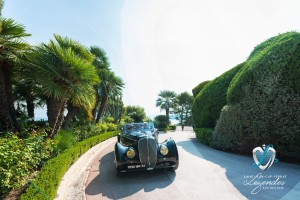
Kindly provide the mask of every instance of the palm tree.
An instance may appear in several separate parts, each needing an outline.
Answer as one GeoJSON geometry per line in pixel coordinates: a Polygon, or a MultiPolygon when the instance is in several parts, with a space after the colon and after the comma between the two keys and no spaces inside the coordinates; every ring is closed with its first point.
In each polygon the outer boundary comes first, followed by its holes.
{"type": "MultiPolygon", "coordinates": [[[[0,0],[0,18],[2,16],[3,2],[4,1],[0,0]]],[[[0,31],[1,33],[1,28],[0,31]]]]}
{"type": "Polygon", "coordinates": [[[92,107],[95,99],[95,94],[93,88],[93,86],[99,82],[99,78],[96,72],[95,67],[91,64],[94,57],[84,46],[77,42],[66,37],[62,37],[58,35],[54,35],[55,40],[50,40],[49,44],[42,44],[35,47],[34,53],[32,56],[32,64],[25,73],[25,79],[29,81],[34,81],[40,88],[42,93],[46,99],[48,120],[49,124],[52,129],[50,137],[54,137],[62,124],[64,117],[64,111],[68,101],[71,100],[71,103],[76,106],[81,105],[88,109],[92,107]]]}
{"type": "Polygon", "coordinates": [[[166,110],[166,116],[168,120],[169,118],[170,108],[171,110],[174,106],[176,101],[176,93],[173,91],[165,90],[160,92],[158,96],[160,97],[156,100],[156,106],[161,108],[162,109],[166,110]]]}
{"type": "Polygon", "coordinates": [[[96,94],[97,92],[96,99],[96,103],[95,107],[93,111],[93,116],[95,120],[96,123],[98,123],[100,119],[103,115],[106,107],[108,103],[108,101],[113,101],[117,98],[114,97],[121,96],[122,94],[122,89],[124,85],[123,81],[112,72],[110,68],[110,64],[104,50],[96,46],[92,46],[90,50],[91,52],[95,57],[93,64],[97,69],[99,77],[100,77],[101,83],[95,86],[96,94]]]}
{"type": "MultiPolygon", "coordinates": [[[[105,70],[110,70],[110,64],[106,55],[105,51],[99,47],[95,46],[91,46],[90,51],[95,57],[94,58],[93,65],[96,67],[98,76],[100,76],[102,70],[107,69],[105,70]]],[[[100,93],[99,95],[100,86],[102,85],[98,84],[94,86],[94,88],[96,92],[96,103],[94,108],[92,112],[93,117],[94,121],[96,118],[97,111],[99,107],[100,99],[100,93]]]]}
{"type": "Polygon", "coordinates": [[[31,34],[26,33],[24,26],[18,23],[11,19],[1,18],[0,21],[1,21],[0,44],[0,127],[7,130],[18,130],[18,126],[15,113],[14,102],[12,91],[12,83],[11,79],[15,72],[15,68],[23,61],[21,59],[30,47],[23,39],[31,34]]]}
{"type": "Polygon", "coordinates": [[[101,70],[100,71],[100,76],[101,82],[98,89],[98,93],[100,98],[99,107],[95,122],[98,123],[104,112],[109,99],[113,99],[114,96],[117,96],[122,94],[122,89],[124,86],[124,84],[121,78],[117,77],[114,73],[114,72],[105,69],[101,70]]]}

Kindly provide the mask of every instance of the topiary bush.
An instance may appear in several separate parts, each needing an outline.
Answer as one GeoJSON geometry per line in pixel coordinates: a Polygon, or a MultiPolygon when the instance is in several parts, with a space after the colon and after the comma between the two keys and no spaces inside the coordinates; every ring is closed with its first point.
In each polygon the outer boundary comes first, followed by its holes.
{"type": "Polygon", "coordinates": [[[197,128],[195,129],[196,137],[198,140],[200,142],[209,146],[210,146],[212,141],[212,137],[213,129],[209,128],[197,128]]]}
{"type": "Polygon", "coordinates": [[[194,101],[192,111],[193,118],[196,128],[214,128],[218,119],[220,115],[221,109],[227,104],[226,99],[227,89],[232,79],[238,71],[242,68],[244,64],[242,63],[218,77],[213,80],[206,85],[197,96],[194,101]]]}
{"type": "Polygon", "coordinates": [[[300,139],[300,80],[300,34],[296,32],[288,32],[277,36],[270,39],[257,46],[250,55],[244,66],[233,79],[228,89],[227,98],[229,106],[224,108],[217,125],[213,134],[213,145],[220,149],[236,151],[247,153],[251,152],[254,147],[264,144],[270,143],[274,145],[278,156],[284,158],[300,159],[300,149],[299,145],[300,139]]]}
{"type": "Polygon", "coordinates": [[[300,91],[300,58],[299,60],[300,52],[300,33],[294,32],[289,32],[287,33],[281,34],[270,39],[257,46],[250,55],[243,68],[236,75],[233,79],[228,89],[227,95],[227,99],[229,104],[239,103],[243,98],[245,94],[243,88],[246,85],[251,85],[253,91],[257,87],[258,81],[265,78],[271,73],[277,74],[281,73],[281,84],[286,85],[292,90],[296,92],[300,91]]]}
{"type": "Polygon", "coordinates": [[[210,81],[208,80],[209,81],[204,81],[197,85],[192,91],[194,97],[196,97],[200,92],[210,81]]]}
{"type": "Polygon", "coordinates": [[[244,97],[241,102],[233,105],[225,106],[223,109],[213,134],[213,146],[220,149],[225,150],[246,153],[251,152],[254,147],[264,144],[273,144],[275,147],[277,155],[282,158],[291,158],[300,159],[300,149],[299,145],[300,139],[300,95],[289,89],[290,88],[281,84],[282,82],[279,75],[269,74],[268,77],[257,82],[257,86],[254,91],[250,85],[244,87],[243,91],[244,97]]]}

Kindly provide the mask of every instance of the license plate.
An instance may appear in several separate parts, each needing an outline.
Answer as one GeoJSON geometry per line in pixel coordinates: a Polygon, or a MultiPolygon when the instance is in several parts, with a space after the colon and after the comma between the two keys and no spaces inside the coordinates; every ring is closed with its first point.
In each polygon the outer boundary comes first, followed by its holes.
{"type": "Polygon", "coordinates": [[[144,168],[145,166],[145,164],[141,164],[137,165],[130,165],[126,168],[131,169],[135,169],[144,168]]]}

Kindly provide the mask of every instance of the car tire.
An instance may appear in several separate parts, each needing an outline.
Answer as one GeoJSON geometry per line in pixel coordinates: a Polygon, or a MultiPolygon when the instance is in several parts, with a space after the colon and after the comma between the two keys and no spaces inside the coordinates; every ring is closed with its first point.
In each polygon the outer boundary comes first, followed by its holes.
{"type": "Polygon", "coordinates": [[[119,172],[121,171],[117,170],[116,175],[118,177],[122,177],[126,174],[123,172],[119,172]]]}

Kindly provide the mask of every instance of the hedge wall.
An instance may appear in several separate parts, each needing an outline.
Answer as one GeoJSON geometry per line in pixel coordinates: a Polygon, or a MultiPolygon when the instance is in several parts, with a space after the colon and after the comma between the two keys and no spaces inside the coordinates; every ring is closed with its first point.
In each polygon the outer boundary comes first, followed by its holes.
{"type": "Polygon", "coordinates": [[[200,142],[209,146],[211,145],[212,141],[212,137],[213,129],[209,128],[197,128],[195,129],[196,137],[198,140],[200,142]]]}
{"type": "Polygon", "coordinates": [[[71,165],[83,154],[92,147],[101,142],[107,139],[116,135],[118,131],[104,133],[103,134],[96,136],[90,138],[76,144],[72,147],[56,157],[50,160],[45,163],[35,179],[29,186],[21,197],[20,200],[30,200],[34,199],[37,200],[54,199],[56,195],[57,190],[62,178],[71,165]]]}
{"type": "Polygon", "coordinates": [[[194,97],[196,97],[200,92],[210,81],[206,81],[202,82],[195,87],[192,91],[194,97]]]}
{"type": "Polygon", "coordinates": [[[296,92],[300,91],[300,58],[299,60],[300,52],[300,33],[294,32],[290,32],[281,34],[270,39],[257,46],[250,55],[243,68],[233,79],[228,89],[227,98],[229,104],[239,103],[244,96],[243,86],[247,85],[251,85],[254,90],[257,85],[257,81],[265,78],[271,73],[275,74],[282,73],[281,81],[283,85],[288,85],[292,90],[296,92]]]}
{"type": "Polygon", "coordinates": [[[196,128],[214,128],[219,117],[221,110],[226,104],[226,97],[227,89],[232,79],[237,72],[243,67],[243,63],[242,63],[221,75],[210,82],[203,88],[197,96],[194,101],[192,111],[193,118],[196,128]]]}
{"type": "Polygon", "coordinates": [[[277,36],[270,39],[257,46],[250,55],[244,66],[233,79],[228,89],[227,95],[228,105],[223,110],[217,125],[213,134],[213,145],[218,148],[225,150],[229,150],[248,153],[255,147],[264,144],[273,144],[279,156],[283,158],[292,158],[300,159],[300,149],[299,145],[300,141],[300,61],[300,34],[296,32],[288,32],[277,36]]]}

